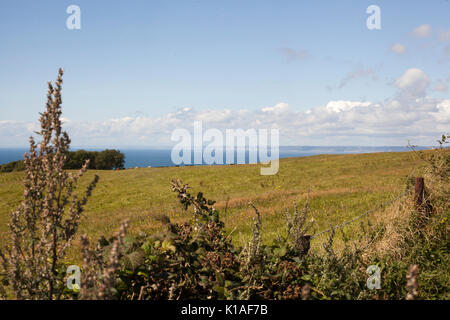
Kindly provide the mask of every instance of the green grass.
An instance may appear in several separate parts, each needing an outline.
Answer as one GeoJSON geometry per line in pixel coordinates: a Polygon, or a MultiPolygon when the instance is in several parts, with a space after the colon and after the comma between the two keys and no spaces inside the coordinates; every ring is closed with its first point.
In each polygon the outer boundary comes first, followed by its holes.
{"type": "MultiPolygon", "coordinates": [[[[347,220],[394,197],[405,190],[406,177],[414,170],[418,170],[420,164],[411,152],[402,153],[380,153],[349,155],[324,155],[308,157],[281,159],[279,173],[273,176],[261,176],[259,172],[260,165],[203,166],[193,167],[144,168],[119,171],[98,171],[90,170],[82,179],[82,185],[87,185],[95,173],[99,175],[100,181],[88,202],[82,221],[80,233],[87,233],[90,237],[95,239],[102,235],[109,236],[117,230],[121,221],[129,218],[132,233],[146,232],[151,234],[161,227],[158,216],[165,214],[177,223],[191,218],[181,208],[176,199],[176,195],[170,190],[170,181],[174,178],[180,178],[192,187],[191,192],[203,191],[206,198],[216,200],[229,233],[233,229],[233,241],[241,245],[249,239],[251,219],[255,214],[248,204],[251,200],[262,213],[264,241],[269,241],[284,230],[284,221],[281,215],[286,207],[291,208],[294,199],[301,205],[309,192],[311,214],[315,220],[315,231],[319,231],[347,220]],[[225,215],[224,208],[228,208],[225,215]]],[[[9,213],[20,203],[23,191],[22,181],[24,172],[0,173],[0,242],[5,243],[8,238],[8,229],[9,213]]],[[[382,214],[381,210],[373,214],[382,214]]]]}

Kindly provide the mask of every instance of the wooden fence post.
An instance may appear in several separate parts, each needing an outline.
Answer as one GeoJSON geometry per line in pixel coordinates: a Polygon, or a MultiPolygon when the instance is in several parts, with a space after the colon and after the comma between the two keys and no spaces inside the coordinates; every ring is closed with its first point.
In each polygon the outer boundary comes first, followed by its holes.
{"type": "Polygon", "coordinates": [[[416,210],[421,211],[425,210],[424,206],[425,190],[424,178],[422,177],[416,177],[415,180],[415,198],[414,196],[415,202],[415,206],[416,210]]]}

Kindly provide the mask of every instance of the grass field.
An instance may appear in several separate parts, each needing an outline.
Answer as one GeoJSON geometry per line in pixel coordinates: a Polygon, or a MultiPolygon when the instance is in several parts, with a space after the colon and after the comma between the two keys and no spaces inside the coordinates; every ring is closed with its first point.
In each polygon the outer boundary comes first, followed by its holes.
{"type": "MultiPolygon", "coordinates": [[[[170,179],[179,178],[192,187],[191,194],[202,190],[206,198],[216,200],[218,208],[229,232],[234,231],[232,236],[235,243],[242,244],[247,241],[250,233],[250,225],[255,212],[247,205],[250,200],[260,209],[263,221],[263,236],[265,241],[272,239],[278,234],[285,231],[282,216],[285,207],[291,208],[295,199],[301,206],[309,193],[310,212],[315,221],[313,232],[317,232],[349,219],[390,199],[404,191],[408,174],[420,172],[420,163],[411,151],[400,153],[382,153],[347,155],[324,155],[308,157],[280,159],[280,171],[275,176],[260,176],[259,165],[208,166],[188,167],[147,168],[116,171],[89,171],[82,179],[82,185],[86,185],[96,173],[101,178],[87,205],[82,221],[80,233],[87,233],[90,237],[95,239],[102,235],[108,236],[113,234],[124,219],[129,218],[132,233],[146,232],[151,233],[157,231],[162,225],[158,218],[163,214],[169,216],[172,221],[179,222],[189,219],[190,215],[183,211],[170,188],[170,179]]],[[[23,190],[22,182],[23,172],[0,173],[0,240],[3,244],[8,238],[8,229],[9,213],[20,203],[23,190]]],[[[313,242],[313,249],[322,240],[320,236],[313,242]]],[[[373,215],[382,215],[384,211],[380,210],[373,215]]]]}

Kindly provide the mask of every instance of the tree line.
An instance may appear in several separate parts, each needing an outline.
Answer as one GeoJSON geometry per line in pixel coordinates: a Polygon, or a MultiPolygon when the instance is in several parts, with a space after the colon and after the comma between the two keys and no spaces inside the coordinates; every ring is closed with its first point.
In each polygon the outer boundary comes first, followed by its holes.
{"type": "MultiPolygon", "coordinates": [[[[65,164],[64,169],[80,169],[87,160],[91,160],[89,162],[88,169],[105,170],[124,169],[125,159],[125,155],[118,150],[111,149],[107,149],[102,151],[88,151],[84,150],[70,151],[67,154],[67,158],[65,164]]],[[[25,168],[23,160],[15,161],[6,164],[0,165],[0,172],[4,172],[23,171],[25,168]]]]}

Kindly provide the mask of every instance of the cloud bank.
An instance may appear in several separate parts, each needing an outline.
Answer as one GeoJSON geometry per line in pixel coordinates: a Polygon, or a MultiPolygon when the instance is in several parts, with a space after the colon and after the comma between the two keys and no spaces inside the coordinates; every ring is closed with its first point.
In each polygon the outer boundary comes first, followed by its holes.
{"type": "MultiPolygon", "coordinates": [[[[72,146],[110,147],[169,146],[177,143],[169,140],[174,129],[184,128],[192,132],[194,121],[202,121],[204,130],[214,128],[225,131],[227,129],[261,129],[280,128],[280,145],[406,145],[408,141],[415,144],[432,145],[439,136],[450,131],[450,99],[438,99],[427,96],[427,91],[430,86],[430,80],[423,70],[412,68],[405,71],[392,85],[398,89],[394,96],[381,102],[336,100],[330,101],[324,105],[313,107],[305,111],[299,110],[284,102],[254,110],[243,109],[239,110],[226,109],[218,110],[198,110],[191,108],[184,108],[160,117],[149,117],[143,116],[118,118],[101,121],[76,121],[64,118],[64,127],[72,138],[72,146]]],[[[29,135],[38,128],[38,124],[18,121],[2,120],[0,126],[1,147],[25,146],[29,135]]]]}

